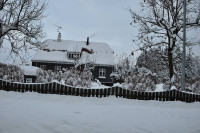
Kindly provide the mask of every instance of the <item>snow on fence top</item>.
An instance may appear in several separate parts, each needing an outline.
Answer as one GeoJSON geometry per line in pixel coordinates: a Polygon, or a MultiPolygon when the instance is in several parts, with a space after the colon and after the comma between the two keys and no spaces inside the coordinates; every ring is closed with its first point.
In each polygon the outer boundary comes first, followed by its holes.
{"type": "Polygon", "coordinates": [[[43,45],[43,49],[36,52],[32,60],[33,61],[52,61],[68,63],[75,62],[72,60],[68,59],[67,54],[67,52],[81,52],[83,48],[93,52],[91,53],[93,54],[83,51],[81,56],[80,61],[82,63],[94,62],[95,64],[110,65],[114,65],[114,58],[113,56],[114,52],[107,43],[99,42],[89,42],[89,46],[88,44],[87,46],[85,41],[77,41],[67,40],[63,40],[60,42],[59,42],[55,40],[49,39],[50,40],[46,40],[43,45]]]}

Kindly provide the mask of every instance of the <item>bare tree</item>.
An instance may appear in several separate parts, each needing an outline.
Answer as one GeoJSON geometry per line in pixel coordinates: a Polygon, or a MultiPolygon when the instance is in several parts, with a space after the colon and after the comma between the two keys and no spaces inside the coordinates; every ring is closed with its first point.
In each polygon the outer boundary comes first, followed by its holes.
{"type": "MultiPolygon", "coordinates": [[[[140,50],[157,46],[162,46],[167,47],[168,51],[168,66],[170,79],[173,79],[172,78],[174,74],[173,53],[174,48],[180,44],[181,44],[182,40],[183,24],[183,0],[145,0],[141,2],[142,9],[141,12],[137,13],[134,11],[130,9],[130,12],[132,16],[133,20],[131,24],[136,23],[134,24],[139,25],[139,32],[138,37],[137,39],[140,50]]],[[[188,31],[195,29],[200,28],[200,2],[197,0],[187,0],[187,18],[186,22],[187,30],[188,31]]],[[[191,42],[188,37],[187,40],[187,46],[196,44],[200,44],[198,40],[191,42]]]]}
{"type": "Polygon", "coordinates": [[[46,7],[46,3],[44,1],[40,0],[0,0],[0,48],[3,47],[3,42],[7,39],[11,47],[11,52],[18,54],[19,50],[24,49],[26,50],[30,48],[39,47],[42,38],[44,37],[43,26],[41,22],[41,19],[45,17],[44,12],[46,7]]]}

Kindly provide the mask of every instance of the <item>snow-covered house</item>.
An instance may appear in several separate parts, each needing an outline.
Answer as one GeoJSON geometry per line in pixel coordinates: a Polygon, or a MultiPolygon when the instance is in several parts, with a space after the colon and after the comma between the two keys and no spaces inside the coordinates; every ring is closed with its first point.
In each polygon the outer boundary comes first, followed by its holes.
{"type": "Polygon", "coordinates": [[[94,79],[98,79],[101,83],[109,85],[110,84],[112,84],[112,78],[111,80],[110,75],[113,71],[114,67],[114,52],[107,43],[99,42],[90,42],[88,37],[86,41],[81,41],[65,40],[61,40],[61,35],[59,32],[58,39],[56,40],[50,39],[45,41],[43,47],[43,48],[36,52],[32,59],[32,65],[35,66],[42,68],[42,69],[61,70],[64,68],[68,68],[73,67],[78,65],[83,67],[86,64],[93,64],[94,66],[94,70],[92,70],[93,75],[94,79]]]}

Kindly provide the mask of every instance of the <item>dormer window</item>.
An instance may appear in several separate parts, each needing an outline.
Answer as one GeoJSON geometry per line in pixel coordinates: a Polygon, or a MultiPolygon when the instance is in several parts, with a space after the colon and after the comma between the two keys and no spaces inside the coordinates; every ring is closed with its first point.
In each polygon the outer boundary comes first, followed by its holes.
{"type": "Polygon", "coordinates": [[[72,60],[76,60],[80,59],[81,55],[81,53],[79,52],[68,52],[67,57],[68,55],[68,59],[72,60]]]}

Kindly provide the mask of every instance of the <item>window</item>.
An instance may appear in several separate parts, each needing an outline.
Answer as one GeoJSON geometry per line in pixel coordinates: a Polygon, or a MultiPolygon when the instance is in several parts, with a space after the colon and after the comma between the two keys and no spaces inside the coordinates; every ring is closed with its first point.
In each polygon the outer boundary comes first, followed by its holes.
{"type": "Polygon", "coordinates": [[[55,71],[61,71],[61,66],[55,66],[55,71]]]}
{"type": "Polygon", "coordinates": [[[99,71],[99,78],[106,78],[106,69],[100,68],[99,71]]]}
{"type": "Polygon", "coordinates": [[[46,65],[40,65],[40,67],[42,70],[46,70],[46,65]]]}
{"type": "Polygon", "coordinates": [[[72,52],[68,53],[68,58],[72,60],[76,60],[79,59],[81,54],[78,52],[72,52]]]}
{"type": "Polygon", "coordinates": [[[26,83],[32,83],[32,78],[26,78],[26,83]]]}

